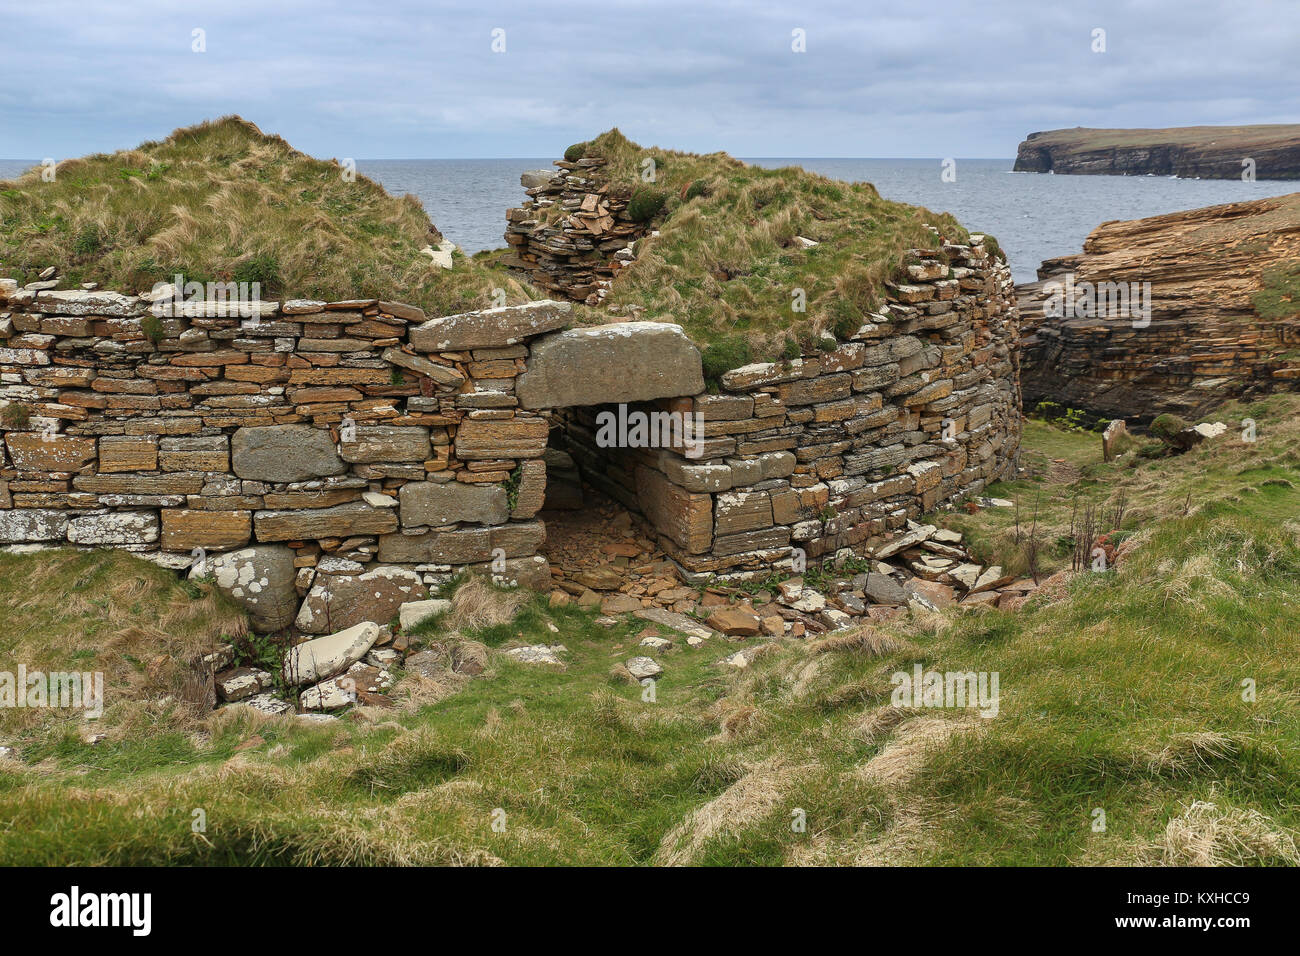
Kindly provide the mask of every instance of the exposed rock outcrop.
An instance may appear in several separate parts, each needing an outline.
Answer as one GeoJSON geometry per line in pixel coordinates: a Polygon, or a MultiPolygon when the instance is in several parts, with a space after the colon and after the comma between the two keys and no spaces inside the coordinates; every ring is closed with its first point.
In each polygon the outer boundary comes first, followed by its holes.
{"type": "Polygon", "coordinates": [[[1159,129],[1096,129],[1079,127],[1031,133],[1019,146],[1014,171],[1072,174],[1121,175],[1171,175],[1187,178],[1238,179],[1248,167],[1257,179],[1300,179],[1300,125],[1279,124],[1231,127],[1208,126],[1159,129]]]}
{"type": "Polygon", "coordinates": [[[1229,398],[1294,387],[1300,379],[1300,192],[1286,196],[1198,209],[1139,220],[1101,224],[1086,240],[1083,253],[1044,261],[1039,271],[1040,281],[1018,286],[1022,330],[1021,381],[1026,409],[1046,399],[1103,416],[1144,422],[1165,411],[1194,419],[1229,398]]]}

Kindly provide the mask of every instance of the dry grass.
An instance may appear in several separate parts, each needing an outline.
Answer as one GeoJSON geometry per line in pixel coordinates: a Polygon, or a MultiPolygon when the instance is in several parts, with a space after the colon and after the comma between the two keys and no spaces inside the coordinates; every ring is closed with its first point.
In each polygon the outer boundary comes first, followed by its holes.
{"type": "Polygon", "coordinates": [[[914,652],[917,648],[908,641],[894,634],[879,629],[871,625],[864,625],[859,627],[833,633],[827,637],[811,642],[808,647],[809,653],[820,654],[839,652],[849,652],[862,654],[869,657],[882,657],[905,652],[914,652]]]}
{"type": "Polygon", "coordinates": [[[921,771],[930,755],[945,748],[955,736],[982,732],[983,728],[980,718],[913,717],[898,724],[893,739],[883,749],[860,768],[859,773],[863,779],[896,790],[911,782],[921,771]]]}
{"type": "Polygon", "coordinates": [[[816,353],[823,332],[845,338],[884,303],[884,283],[900,275],[910,248],[935,248],[935,237],[925,226],[932,225],[949,241],[965,242],[969,234],[951,216],[883,199],[871,184],[840,182],[793,167],[771,170],[746,165],[723,153],[700,155],[638,146],[614,129],[585,144],[586,155],[600,155],[609,161],[603,172],[622,190],[655,189],[667,197],[663,213],[652,222],[659,236],[639,240],[635,265],[621,273],[607,302],[620,308],[644,306],[643,318],[680,322],[705,351],[706,376],[752,361],[775,359],[798,352],[816,353]],[[640,178],[643,160],[655,160],[655,183],[646,185],[640,178]],[[793,311],[794,289],[806,292],[807,311],[793,311]],[[795,238],[810,238],[820,245],[805,250],[795,238]]]}
{"type": "Polygon", "coordinates": [[[1210,801],[1198,800],[1187,806],[1184,812],[1168,822],[1161,841],[1150,848],[1148,852],[1151,863],[1174,866],[1214,866],[1271,865],[1300,866],[1300,856],[1295,833],[1279,826],[1267,816],[1255,810],[1220,805],[1210,801]]]}
{"type": "Polygon", "coordinates": [[[738,834],[757,821],[774,812],[779,806],[784,795],[795,782],[799,769],[786,766],[779,760],[769,760],[748,769],[744,776],[725,790],[722,794],[694,810],[663,836],[654,859],[657,865],[679,866],[692,864],[710,841],[730,835],[738,834]]]}
{"type": "MultiPolygon", "coordinates": [[[[38,560],[16,555],[0,555],[0,598],[10,625],[0,637],[0,658],[34,669],[103,672],[106,714],[101,728],[121,737],[144,725],[193,723],[207,714],[211,683],[200,659],[224,640],[248,632],[244,613],[209,588],[180,584],[175,573],[144,563],[126,554],[49,551],[38,560]]],[[[70,719],[65,710],[24,708],[0,710],[0,729],[11,734],[70,719]]]]}
{"type": "Polygon", "coordinates": [[[361,174],[349,182],[338,162],[311,158],[236,116],[177,130],[162,141],[111,154],[100,154],[58,163],[55,182],[43,182],[38,168],[0,185],[0,274],[28,283],[46,266],[57,266],[67,284],[93,281],[110,290],[140,293],[180,272],[189,281],[260,281],[263,298],[298,297],[332,300],[369,297],[410,302],[435,316],[488,306],[495,288],[504,288],[510,301],[524,301],[535,296],[483,256],[471,260],[457,254],[452,271],[434,267],[420,249],[442,238],[415,196],[393,197],[361,174]]]}
{"type": "Polygon", "coordinates": [[[508,623],[514,618],[520,607],[530,599],[532,593],[523,588],[509,589],[499,588],[480,575],[472,575],[458,588],[452,598],[452,606],[448,615],[448,625],[458,631],[468,631],[497,626],[508,623]]]}

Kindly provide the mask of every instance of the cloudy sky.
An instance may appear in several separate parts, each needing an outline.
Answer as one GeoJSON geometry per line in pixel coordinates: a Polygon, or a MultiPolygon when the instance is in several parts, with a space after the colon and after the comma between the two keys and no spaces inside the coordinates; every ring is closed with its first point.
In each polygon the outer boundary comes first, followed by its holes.
{"type": "Polygon", "coordinates": [[[1300,122],[1300,4],[1291,0],[1147,0],[1053,3],[1036,0],[950,0],[938,3],[797,0],[632,0],[444,3],[437,0],[98,0],[4,0],[5,49],[0,61],[0,158],[60,158],[132,146],[203,119],[236,112],[315,156],[361,158],[554,156],[567,145],[615,125],[639,143],[757,157],[1009,157],[1027,132],[1066,126],[1151,126],[1300,122]],[[791,50],[795,30],[805,31],[806,53],[791,50]],[[1105,53],[1093,52],[1095,29],[1105,30],[1105,53]]]}

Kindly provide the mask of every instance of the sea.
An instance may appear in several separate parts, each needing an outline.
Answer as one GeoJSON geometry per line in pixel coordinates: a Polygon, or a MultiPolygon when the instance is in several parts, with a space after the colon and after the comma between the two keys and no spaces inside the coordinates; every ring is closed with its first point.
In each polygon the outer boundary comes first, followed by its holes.
{"type": "MultiPolygon", "coordinates": [[[[1300,183],[1283,181],[1205,180],[1150,176],[1078,176],[1012,172],[1013,159],[955,159],[752,158],[746,162],[765,167],[797,166],[835,179],[871,182],[883,197],[950,213],[969,230],[994,235],[1009,259],[1017,282],[1033,281],[1042,259],[1079,252],[1085,237],[1098,225],[1106,221],[1134,219],[1216,204],[1262,198],[1300,191],[1300,183]]],[[[504,246],[505,211],[526,199],[518,178],[523,171],[551,167],[550,158],[456,159],[357,160],[358,170],[396,194],[411,193],[418,197],[441,232],[469,253],[504,246]]],[[[6,179],[33,165],[34,161],[0,160],[0,179],[6,179]]]]}

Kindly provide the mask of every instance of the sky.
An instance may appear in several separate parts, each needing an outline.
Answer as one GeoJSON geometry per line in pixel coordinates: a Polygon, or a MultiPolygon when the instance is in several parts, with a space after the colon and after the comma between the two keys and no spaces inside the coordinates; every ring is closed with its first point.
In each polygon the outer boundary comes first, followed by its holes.
{"type": "Polygon", "coordinates": [[[130,147],[202,120],[236,112],[312,155],[338,158],[549,157],[614,125],[640,144],[757,157],[1010,157],[1030,131],[1076,126],[1131,127],[1300,122],[1300,3],[1295,0],[1132,0],[1125,2],[989,0],[948,2],[639,0],[444,3],[437,0],[100,0],[0,0],[7,43],[0,59],[0,158],[58,159],[130,147]]]}

